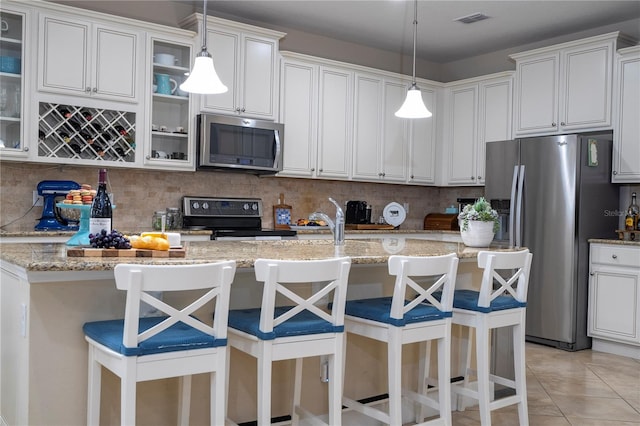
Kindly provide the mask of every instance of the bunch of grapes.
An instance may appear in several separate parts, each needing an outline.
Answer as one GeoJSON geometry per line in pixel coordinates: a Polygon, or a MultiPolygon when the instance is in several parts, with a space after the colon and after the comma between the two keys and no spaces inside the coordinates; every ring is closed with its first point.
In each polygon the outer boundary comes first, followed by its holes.
{"type": "Polygon", "coordinates": [[[116,230],[112,230],[110,234],[104,229],[102,229],[101,232],[95,235],[90,233],[89,237],[90,243],[92,248],[107,248],[126,249],[130,249],[131,245],[129,239],[122,234],[116,230]]]}

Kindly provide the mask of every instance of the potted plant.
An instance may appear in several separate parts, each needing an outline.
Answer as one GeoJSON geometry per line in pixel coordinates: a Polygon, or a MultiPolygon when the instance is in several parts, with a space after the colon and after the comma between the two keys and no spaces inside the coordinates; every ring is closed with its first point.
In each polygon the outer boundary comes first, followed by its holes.
{"type": "Polygon", "coordinates": [[[461,232],[462,239],[465,245],[472,247],[488,247],[493,239],[494,235],[499,229],[499,218],[498,214],[482,196],[473,204],[465,205],[463,209],[458,216],[461,232]]]}

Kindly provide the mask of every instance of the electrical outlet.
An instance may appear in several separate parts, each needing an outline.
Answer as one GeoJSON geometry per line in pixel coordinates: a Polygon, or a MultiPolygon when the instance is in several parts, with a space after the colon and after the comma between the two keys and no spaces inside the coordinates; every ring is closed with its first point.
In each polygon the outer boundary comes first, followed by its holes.
{"type": "Polygon", "coordinates": [[[35,206],[43,206],[43,197],[39,195],[37,190],[34,190],[33,193],[33,198],[32,205],[35,206]]]}

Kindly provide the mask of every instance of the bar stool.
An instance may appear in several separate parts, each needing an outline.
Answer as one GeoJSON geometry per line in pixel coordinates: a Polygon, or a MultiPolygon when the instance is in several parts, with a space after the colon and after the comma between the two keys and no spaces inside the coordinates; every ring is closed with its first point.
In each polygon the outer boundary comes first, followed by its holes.
{"type": "Polygon", "coordinates": [[[298,423],[300,415],[314,416],[301,406],[302,359],[306,357],[328,355],[329,384],[328,391],[328,421],[330,425],[341,425],[341,408],[344,334],[344,305],[351,262],[349,258],[331,258],[333,259],[297,261],[260,259],[254,262],[256,280],[264,283],[261,308],[237,310],[231,310],[229,314],[229,345],[256,358],[258,366],[257,403],[257,425],[267,425],[271,423],[271,398],[272,362],[295,358],[294,398],[291,416],[293,425],[298,423]],[[292,306],[275,306],[277,293],[293,302],[292,306]],[[300,297],[300,293],[308,290],[312,281],[310,297],[300,297]],[[331,303],[324,309],[315,305],[322,302],[326,305],[332,292],[331,303]]]}
{"type": "MultiPolygon", "coordinates": [[[[486,426],[491,424],[491,411],[510,405],[517,404],[520,425],[528,425],[528,415],[526,385],[525,346],[525,324],[527,291],[530,267],[533,255],[527,250],[516,252],[497,252],[479,251],[477,260],[479,268],[484,269],[480,291],[466,290],[455,290],[453,305],[453,323],[468,327],[476,331],[476,355],[477,371],[470,369],[471,351],[470,339],[466,340],[466,364],[463,383],[452,385],[452,390],[457,395],[478,399],[481,424],[486,426]],[[515,381],[490,374],[490,331],[502,327],[512,327],[514,359],[515,381]],[[517,394],[491,401],[491,383],[496,383],[514,389],[517,394]],[[469,379],[474,374],[477,378],[477,390],[471,388],[469,379]]],[[[458,398],[460,410],[464,409],[462,398],[458,398]]]]}
{"type": "Polygon", "coordinates": [[[234,260],[210,264],[188,265],[154,265],[120,264],[114,268],[116,288],[127,291],[124,319],[90,322],[84,324],[83,329],[89,346],[87,423],[92,426],[100,423],[101,368],[106,367],[121,379],[121,425],[136,425],[136,390],[137,382],[174,377],[180,377],[179,423],[183,425],[189,425],[191,375],[209,372],[211,393],[211,425],[224,425],[226,414],[227,319],[231,284],[235,275],[236,266],[234,260]],[[186,290],[201,290],[184,309],[177,309],[153,296],[161,292],[185,291],[186,290]],[[205,323],[193,316],[197,310],[211,305],[215,308],[213,320],[205,323]],[[139,318],[141,301],[168,315],[163,316],[139,318]]]}
{"type": "Polygon", "coordinates": [[[347,301],[345,309],[345,328],[347,332],[387,343],[388,358],[389,406],[388,413],[343,396],[343,405],[387,424],[397,426],[402,425],[401,401],[403,394],[416,402],[416,422],[421,423],[424,419],[423,404],[439,411],[439,417],[423,424],[451,424],[450,361],[452,300],[457,273],[458,258],[453,254],[442,256],[426,257],[390,256],[388,263],[389,274],[396,276],[393,296],[378,298],[347,301]],[[418,392],[401,388],[402,345],[422,342],[418,392]],[[431,398],[424,392],[428,373],[427,343],[431,341],[438,341],[438,399],[431,398]],[[407,292],[414,294],[409,298],[407,292]]]}

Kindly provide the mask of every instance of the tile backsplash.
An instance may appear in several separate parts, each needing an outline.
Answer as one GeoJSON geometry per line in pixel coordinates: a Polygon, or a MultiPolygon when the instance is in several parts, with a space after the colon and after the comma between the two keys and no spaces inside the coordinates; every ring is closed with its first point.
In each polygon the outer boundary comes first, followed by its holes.
{"type": "MultiPolygon", "coordinates": [[[[402,229],[423,229],[424,215],[433,212],[443,212],[446,207],[455,204],[458,197],[479,197],[484,189],[480,187],[455,187],[449,188],[339,181],[299,179],[275,177],[258,177],[253,175],[217,172],[175,172],[114,168],[108,168],[108,190],[113,193],[115,203],[117,207],[114,211],[114,228],[131,231],[150,228],[153,211],[180,206],[182,195],[233,197],[254,197],[263,199],[263,228],[273,228],[272,206],[278,203],[279,194],[284,193],[285,203],[292,206],[294,219],[306,217],[317,209],[334,217],[336,208],[327,200],[330,196],[342,204],[350,200],[362,200],[373,206],[372,220],[376,220],[389,202],[408,203],[409,209],[406,220],[401,226],[402,229]]],[[[80,167],[24,163],[2,162],[0,166],[0,229],[7,231],[32,231],[42,213],[42,207],[32,207],[32,194],[41,180],[70,180],[97,186],[98,167],[80,167]]]]}

